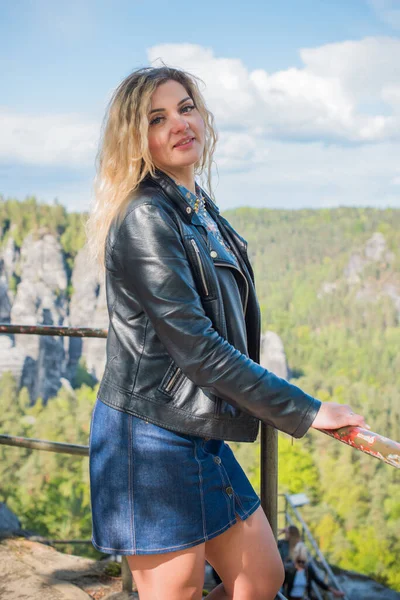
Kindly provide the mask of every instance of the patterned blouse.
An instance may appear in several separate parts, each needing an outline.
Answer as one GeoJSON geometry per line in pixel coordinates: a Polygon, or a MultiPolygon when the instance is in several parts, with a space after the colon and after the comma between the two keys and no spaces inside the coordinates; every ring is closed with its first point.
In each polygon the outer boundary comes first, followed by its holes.
{"type": "MultiPolygon", "coordinates": [[[[197,214],[202,224],[206,229],[229,254],[233,258],[236,265],[238,266],[236,257],[222,236],[216,223],[208,212],[205,207],[204,201],[200,201],[200,205],[197,214]]],[[[179,189],[190,205],[194,209],[198,198],[202,199],[201,190],[196,182],[196,188],[197,196],[194,194],[184,186],[178,184],[179,189]]]]}

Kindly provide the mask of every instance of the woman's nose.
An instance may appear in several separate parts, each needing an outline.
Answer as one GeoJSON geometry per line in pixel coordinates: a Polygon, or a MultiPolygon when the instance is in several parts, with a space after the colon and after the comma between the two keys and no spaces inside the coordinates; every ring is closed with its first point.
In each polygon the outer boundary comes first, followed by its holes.
{"type": "Polygon", "coordinates": [[[177,132],[184,131],[190,126],[183,115],[176,115],[173,120],[172,124],[172,128],[174,132],[177,132]]]}

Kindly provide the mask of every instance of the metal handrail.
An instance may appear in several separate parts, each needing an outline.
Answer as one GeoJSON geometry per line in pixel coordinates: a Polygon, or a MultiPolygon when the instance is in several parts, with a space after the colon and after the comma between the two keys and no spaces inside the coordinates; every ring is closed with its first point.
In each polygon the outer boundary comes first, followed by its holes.
{"type": "Polygon", "coordinates": [[[0,434],[0,444],[12,446],[24,447],[27,448],[74,455],[87,456],[89,455],[89,446],[56,442],[23,437],[0,434]]]}
{"type": "MultiPolygon", "coordinates": [[[[276,538],[277,536],[277,454],[277,431],[270,426],[262,424],[261,431],[261,502],[276,538]]],[[[400,469],[400,444],[376,433],[357,427],[345,427],[334,431],[322,430],[326,434],[363,452],[371,455],[395,467],[400,469]]],[[[107,330],[98,328],[81,328],[46,325],[35,326],[0,323],[0,334],[17,334],[80,337],[107,338],[107,330]]],[[[83,446],[18,437],[2,434],[0,438],[0,444],[85,456],[88,456],[88,446],[83,446]]],[[[303,528],[312,539],[311,543],[326,564],[327,570],[336,586],[336,580],[305,523],[303,528]]],[[[302,521],[301,517],[293,505],[292,507],[298,519],[302,521]]],[[[132,591],[132,578],[130,578],[130,588],[123,588],[128,591],[132,591]]],[[[123,570],[126,574],[128,565],[126,564],[123,570]]],[[[124,585],[128,578],[124,576],[124,585]]],[[[278,593],[278,597],[284,597],[278,593]]]]}
{"type": "MultiPolygon", "coordinates": [[[[318,558],[327,573],[330,580],[338,590],[343,591],[340,586],[340,585],[331,568],[326,560],[317,543],[306,523],[299,512],[296,507],[292,502],[289,495],[290,494],[283,494],[284,498],[285,496],[286,507],[290,507],[297,520],[301,525],[303,530],[318,558]]],[[[287,517],[288,517],[290,522],[293,523],[293,521],[288,513],[286,513],[287,517]]],[[[349,600],[348,596],[344,595],[344,600],[349,600]]],[[[318,594],[320,591],[312,589],[318,594]]]]}
{"type": "Polygon", "coordinates": [[[79,337],[107,338],[107,330],[99,328],[70,327],[62,326],[43,325],[37,326],[0,323],[0,334],[13,334],[36,335],[79,337]]]}
{"type": "MultiPolygon", "coordinates": [[[[400,443],[364,428],[348,426],[334,430],[320,430],[324,433],[354,448],[377,458],[396,468],[400,468],[400,443]]],[[[273,527],[276,531],[276,517],[277,513],[276,502],[271,499],[276,497],[276,482],[277,468],[271,457],[277,453],[277,438],[275,429],[265,425],[262,430],[262,451],[261,462],[264,467],[269,460],[269,469],[261,469],[267,473],[274,472],[270,478],[261,484],[262,495],[266,492],[265,504],[271,501],[271,507],[267,512],[268,516],[273,515],[272,521],[274,521],[273,527]]],[[[107,330],[97,328],[82,328],[55,326],[37,326],[0,323],[0,334],[23,334],[38,335],[84,337],[107,338],[107,330]]]]}

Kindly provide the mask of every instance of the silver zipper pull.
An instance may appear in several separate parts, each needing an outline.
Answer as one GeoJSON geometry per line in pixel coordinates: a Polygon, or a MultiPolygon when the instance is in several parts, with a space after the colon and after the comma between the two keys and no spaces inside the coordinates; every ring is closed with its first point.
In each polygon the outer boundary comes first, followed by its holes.
{"type": "Polygon", "coordinates": [[[208,287],[206,281],[204,270],[200,255],[200,251],[195,240],[192,237],[191,242],[193,247],[195,251],[200,272],[205,292],[208,297],[209,293],[208,287]]]}

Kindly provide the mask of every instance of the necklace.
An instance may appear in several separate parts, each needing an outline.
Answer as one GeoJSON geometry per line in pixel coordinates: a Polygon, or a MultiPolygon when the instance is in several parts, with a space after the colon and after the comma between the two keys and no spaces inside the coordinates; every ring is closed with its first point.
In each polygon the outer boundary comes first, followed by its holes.
{"type": "Polygon", "coordinates": [[[206,214],[205,202],[205,198],[201,193],[201,188],[195,183],[195,192],[192,192],[182,184],[175,180],[174,180],[176,184],[180,189],[182,193],[188,201],[191,206],[196,214],[206,214]]]}
{"type": "Polygon", "coordinates": [[[196,194],[196,198],[194,206],[194,210],[197,214],[201,209],[202,211],[204,208],[204,197],[202,196],[199,198],[196,194]]]}

